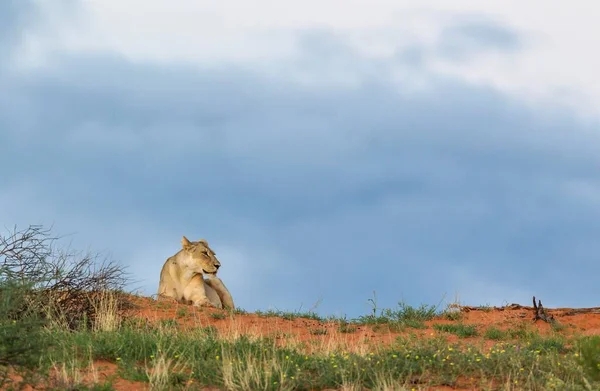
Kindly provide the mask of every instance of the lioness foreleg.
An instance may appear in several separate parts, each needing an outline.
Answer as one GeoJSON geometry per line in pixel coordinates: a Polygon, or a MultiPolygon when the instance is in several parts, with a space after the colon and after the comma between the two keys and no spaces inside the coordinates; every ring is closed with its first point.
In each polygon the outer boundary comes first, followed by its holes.
{"type": "Polygon", "coordinates": [[[219,297],[224,308],[233,310],[235,308],[234,303],[232,297],[230,293],[224,284],[221,279],[215,276],[211,276],[205,280],[206,284],[213,288],[217,293],[219,297]]]}
{"type": "Polygon", "coordinates": [[[211,302],[207,296],[202,275],[195,275],[189,283],[185,288],[183,293],[184,299],[190,302],[195,306],[210,306],[214,307],[215,305],[211,302]]]}

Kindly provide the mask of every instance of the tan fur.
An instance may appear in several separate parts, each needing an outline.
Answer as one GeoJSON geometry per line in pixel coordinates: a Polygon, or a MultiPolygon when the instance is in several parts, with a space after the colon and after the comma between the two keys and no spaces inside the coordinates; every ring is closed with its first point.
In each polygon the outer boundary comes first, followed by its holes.
{"type": "Polygon", "coordinates": [[[173,298],[178,301],[196,306],[214,306],[212,307],[235,309],[234,304],[230,293],[221,280],[216,276],[220,263],[216,257],[214,252],[208,245],[207,241],[202,239],[196,242],[191,242],[183,235],[182,244],[182,249],[175,255],[167,259],[161,271],[158,293],[159,297],[173,298]]]}

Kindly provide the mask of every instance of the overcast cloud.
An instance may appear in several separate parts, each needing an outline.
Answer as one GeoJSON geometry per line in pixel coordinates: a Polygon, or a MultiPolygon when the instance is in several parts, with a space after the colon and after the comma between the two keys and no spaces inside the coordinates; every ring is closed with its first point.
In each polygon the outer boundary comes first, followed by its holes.
{"type": "MultiPolygon", "coordinates": [[[[235,55],[236,46],[210,60],[175,56],[170,60],[126,54],[126,48],[69,41],[55,27],[62,18],[92,18],[81,4],[65,1],[50,10],[47,2],[7,1],[0,5],[0,44],[6,60],[0,68],[0,163],[4,169],[0,186],[0,222],[5,226],[52,223],[56,234],[67,234],[77,247],[106,253],[130,267],[143,294],[155,294],[163,261],[179,249],[181,236],[207,239],[224,265],[220,273],[238,305],[246,309],[307,309],[320,300],[319,313],[355,316],[368,312],[367,301],[376,290],[379,306],[395,306],[400,299],[414,305],[459,299],[468,304],[528,303],[534,293],[548,306],[597,306],[600,241],[600,128],[582,100],[581,109],[552,100],[537,102],[489,80],[474,81],[449,71],[445,64],[476,64],[486,58],[517,58],[536,48],[532,35],[474,11],[452,18],[442,18],[432,39],[410,39],[402,32],[402,44],[387,56],[370,55],[345,34],[322,23],[313,28],[288,22],[289,52],[282,41],[265,33],[265,41],[281,42],[280,52],[271,62],[235,55]]],[[[164,29],[177,32],[177,25],[165,20],[164,29]]],[[[580,90],[581,95],[594,95],[594,90],[580,90]]]]}

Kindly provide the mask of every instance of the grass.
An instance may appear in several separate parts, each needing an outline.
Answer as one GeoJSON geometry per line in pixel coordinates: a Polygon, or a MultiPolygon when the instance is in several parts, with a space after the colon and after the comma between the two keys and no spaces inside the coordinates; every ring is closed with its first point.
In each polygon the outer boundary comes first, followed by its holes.
{"type": "Polygon", "coordinates": [[[316,313],[311,311],[303,312],[298,311],[296,312],[289,312],[285,311],[273,310],[263,311],[257,310],[254,314],[264,317],[276,317],[281,318],[287,320],[293,320],[298,318],[309,319],[319,321],[324,321],[325,319],[316,313]]]}
{"type": "Polygon", "coordinates": [[[476,326],[472,325],[467,325],[461,323],[457,324],[437,324],[433,325],[433,329],[454,334],[462,338],[465,338],[477,336],[478,334],[476,326]]]}
{"type": "Polygon", "coordinates": [[[241,336],[232,340],[219,339],[210,331],[203,329],[182,332],[176,329],[159,326],[153,329],[122,328],[118,331],[100,331],[84,330],[73,332],[53,331],[44,337],[55,342],[42,358],[41,367],[59,369],[61,384],[72,387],[81,381],[80,372],[95,360],[105,360],[118,363],[120,377],[130,380],[148,382],[152,389],[178,388],[190,384],[219,387],[234,390],[262,389],[271,390],[301,390],[331,388],[339,388],[350,385],[371,389],[381,389],[385,383],[393,389],[418,386],[423,387],[432,385],[465,386],[465,379],[493,380],[500,384],[510,384],[511,389],[543,390],[548,389],[586,389],[586,381],[597,390],[600,368],[595,367],[600,356],[600,340],[592,338],[578,338],[570,348],[555,337],[532,336],[528,343],[499,343],[487,349],[470,345],[449,344],[442,338],[424,340],[401,336],[391,345],[363,354],[358,354],[341,351],[305,354],[301,350],[279,347],[272,339],[241,336]]]}
{"type": "Polygon", "coordinates": [[[357,331],[357,327],[356,327],[352,325],[347,322],[343,321],[344,322],[339,322],[338,331],[341,333],[353,333],[357,331]]]}
{"type": "Polygon", "coordinates": [[[210,314],[210,317],[217,320],[222,320],[226,318],[226,314],[224,313],[218,312],[214,312],[210,314]]]}
{"type": "MultiPolygon", "coordinates": [[[[49,378],[38,380],[38,384],[47,383],[54,389],[83,389],[112,390],[112,379],[99,376],[94,364],[100,360],[116,363],[118,377],[128,380],[144,382],[152,389],[194,389],[209,387],[232,390],[260,389],[265,390],[374,389],[411,390],[443,385],[450,387],[522,390],[581,390],[600,389],[600,337],[565,337],[556,332],[544,336],[526,325],[504,330],[489,326],[483,333],[483,338],[497,341],[492,347],[463,343],[448,343],[444,337],[421,338],[411,334],[400,336],[393,343],[384,346],[372,345],[363,352],[352,352],[339,348],[325,348],[326,343],[309,352],[299,345],[283,346],[278,338],[250,336],[240,332],[233,337],[221,336],[215,326],[182,330],[174,318],[149,324],[139,320],[127,319],[113,320],[109,303],[99,307],[106,312],[100,319],[108,319],[101,326],[69,330],[50,325],[35,328],[37,323],[0,320],[0,350],[7,346],[19,356],[21,350],[2,339],[2,335],[13,337],[33,329],[38,350],[24,350],[32,359],[26,361],[27,367],[38,374],[54,374],[49,378]]],[[[337,319],[339,333],[352,333],[359,327],[427,327],[425,322],[440,317],[446,318],[431,306],[411,307],[400,302],[398,308],[378,311],[351,321],[337,319]]],[[[477,327],[460,323],[433,324],[430,328],[466,338],[477,335],[477,327]]],[[[317,327],[308,332],[326,339],[336,337],[323,327],[317,327]]],[[[307,315],[314,319],[312,314],[276,312],[284,319],[293,319],[307,315]]],[[[219,320],[224,313],[216,312],[208,316],[219,320]]],[[[277,316],[272,311],[261,316],[277,316]]]]}
{"type": "MultiPolygon", "coordinates": [[[[435,336],[434,330],[454,334],[462,338],[477,336],[476,326],[463,323],[463,314],[427,305],[413,307],[401,301],[395,309],[379,309],[374,294],[371,313],[352,320],[330,318],[325,319],[313,312],[256,311],[257,315],[291,320],[302,318],[338,325],[337,329],[315,324],[308,326],[309,333],[317,337],[307,343],[298,341],[280,329],[266,336],[245,334],[235,317],[246,311],[212,312],[207,316],[220,325],[230,321],[230,327],[219,330],[213,325],[185,329],[180,318],[188,316],[187,307],[178,308],[174,318],[154,321],[126,316],[122,294],[101,289],[82,289],[99,280],[119,282],[122,275],[119,268],[100,268],[101,274],[88,272],[89,258],[77,262],[62,281],[73,290],[36,291],[34,283],[10,277],[16,275],[5,259],[21,260],[23,253],[10,242],[29,244],[34,253],[25,264],[35,266],[38,259],[52,259],[44,249],[44,239],[36,240],[41,231],[33,229],[33,235],[22,239],[18,232],[0,244],[0,259],[4,256],[4,266],[0,262],[0,389],[23,389],[25,384],[44,385],[45,389],[68,390],[113,390],[115,377],[102,374],[97,366],[101,361],[113,364],[120,379],[143,382],[151,389],[201,389],[205,387],[232,390],[320,390],[327,389],[362,390],[421,390],[439,386],[450,388],[504,390],[600,390],[600,336],[581,336],[565,333],[565,327],[554,325],[546,335],[539,334],[529,320],[518,321],[510,328],[487,327],[477,345],[461,338],[458,343],[449,343],[446,335],[435,336]],[[386,345],[373,344],[369,330],[408,330],[386,345]],[[352,345],[342,344],[343,334],[354,332],[359,328],[368,332],[352,339],[352,345]],[[14,374],[22,375],[24,383],[16,383],[14,374]],[[444,319],[444,324],[430,322],[435,319],[444,319]]],[[[38,282],[50,278],[43,267],[29,269],[38,282]]]]}
{"type": "Polygon", "coordinates": [[[422,305],[416,308],[402,302],[399,303],[397,309],[382,309],[377,315],[377,307],[374,299],[372,300],[373,306],[372,313],[353,320],[352,323],[363,325],[375,325],[377,330],[388,329],[394,331],[402,331],[407,328],[423,329],[427,328],[425,321],[434,319],[438,314],[436,306],[422,305]],[[387,326],[383,329],[381,326],[387,326]]]}

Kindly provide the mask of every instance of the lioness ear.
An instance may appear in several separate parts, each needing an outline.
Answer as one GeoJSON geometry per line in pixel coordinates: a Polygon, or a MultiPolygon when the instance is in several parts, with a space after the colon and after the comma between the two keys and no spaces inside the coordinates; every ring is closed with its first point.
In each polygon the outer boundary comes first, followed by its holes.
{"type": "Polygon", "coordinates": [[[191,247],[191,243],[184,235],[181,242],[182,246],[182,248],[185,250],[189,249],[191,247]]]}
{"type": "Polygon", "coordinates": [[[199,242],[203,244],[207,247],[209,247],[208,242],[204,239],[200,239],[199,242]]]}

